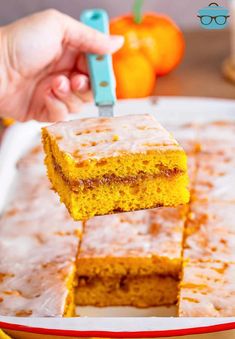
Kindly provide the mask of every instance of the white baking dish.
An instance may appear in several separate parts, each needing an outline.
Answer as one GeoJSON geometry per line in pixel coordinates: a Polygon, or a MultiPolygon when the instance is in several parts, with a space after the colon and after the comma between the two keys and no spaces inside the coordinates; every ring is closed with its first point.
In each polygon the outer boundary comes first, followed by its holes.
{"type": "MultiPolygon", "coordinates": [[[[146,309],[138,309],[130,307],[109,307],[105,308],[85,307],[78,307],[79,318],[60,319],[56,318],[21,318],[0,316],[0,328],[8,329],[9,333],[14,333],[14,338],[34,338],[33,332],[36,338],[50,336],[67,337],[89,337],[93,336],[104,337],[132,337],[138,338],[147,337],[180,336],[188,334],[214,332],[231,329],[235,329],[235,318],[176,318],[176,307],[158,307],[146,309]]],[[[156,98],[120,101],[116,108],[116,114],[149,113],[154,114],[163,125],[169,124],[178,124],[196,121],[203,122],[217,120],[235,120],[235,100],[204,99],[194,98],[156,98]]],[[[15,165],[18,160],[35,141],[39,134],[42,124],[34,122],[23,124],[16,124],[9,128],[4,137],[0,150],[0,214],[14,190],[15,165]]],[[[80,114],[71,115],[71,118],[93,116],[97,115],[97,109],[92,105],[86,105],[80,114]]]]}

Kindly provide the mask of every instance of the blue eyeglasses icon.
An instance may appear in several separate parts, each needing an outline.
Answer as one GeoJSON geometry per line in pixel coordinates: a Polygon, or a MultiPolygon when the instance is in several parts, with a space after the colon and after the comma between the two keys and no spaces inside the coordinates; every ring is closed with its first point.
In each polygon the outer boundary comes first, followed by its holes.
{"type": "Polygon", "coordinates": [[[217,25],[225,25],[227,21],[227,18],[230,16],[221,16],[223,15],[215,16],[210,16],[206,15],[200,16],[198,14],[198,16],[200,19],[202,25],[210,25],[214,19],[214,21],[215,21],[217,25]]]}
{"type": "Polygon", "coordinates": [[[198,13],[197,17],[200,19],[201,27],[205,29],[222,29],[226,27],[228,22],[226,21],[229,17],[229,13],[228,9],[222,6],[220,6],[216,3],[212,3],[207,7],[205,7],[199,10],[198,13]]]}

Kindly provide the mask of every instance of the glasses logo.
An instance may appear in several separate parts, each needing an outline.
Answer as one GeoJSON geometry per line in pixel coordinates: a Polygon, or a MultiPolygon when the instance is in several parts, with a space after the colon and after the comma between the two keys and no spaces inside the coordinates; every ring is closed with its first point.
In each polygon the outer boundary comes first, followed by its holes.
{"type": "Polygon", "coordinates": [[[220,6],[216,3],[210,3],[208,7],[201,8],[198,12],[197,16],[200,20],[201,27],[205,29],[223,29],[227,26],[228,22],[229,15],[229,11],[226,7],[220,6]]]}

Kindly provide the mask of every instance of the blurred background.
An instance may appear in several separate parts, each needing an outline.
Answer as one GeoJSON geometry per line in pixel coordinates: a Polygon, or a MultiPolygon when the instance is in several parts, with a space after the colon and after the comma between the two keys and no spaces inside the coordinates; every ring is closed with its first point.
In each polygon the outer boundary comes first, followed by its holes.
{"type": "MultiPolygon", "coordinates": [[[[122,15],[131,11],[133,3],[133,0],[121,0],[117,1],[111,0],[1,0],[0,17],[1,25],[6,24],[18,18],[46,8],[55,8],[76,18],[79,18],[81,11],[87,8],[93,8],[98,7],[106,9],[111,17],[122,15]]],[[[172,17],[183,30],[198,29],[198,21],[196,14],[199,8],[206,6],[213,1],[197,0],[146,0],[144,4],[144,10],[165,13],[172,17]]],[[[222,1],[217,1],[219,5],[229,6],[230,0],[220,0],[222,1]]]]}
{"type": "MultiPolygon", "coordinates": [[[[230,16],[228,28],[218,30],[207,30],[200,27],[199,20],[197,16],[198,10],[202,7],[208,6],[211,1],[199,0],[146,0],[143,4],[142,13],[150,11],[157,13],[163,13],[172,18],[183,32],[186,44],[184,55],[179,61],[179,66],[175,67],[166,76],[160,76],[156,72],[156,81],[152,90],[151,88],[151,94],[156,95],[177,95],[230,98],[235,99],[235,87],[233,83],[227,80],[222,72],[222,65],[225,59],[229,57],[231,53],[231,34],[232,26],[235,30],[235,21],[230,16]]],[[[122,16],[127,13],[132,11],[134,0],[121,0],[117,1],[103,0],[6,0],[0,0],[0,24],[4,25],[23,16],[48,8],[55,8],[72,16],[78,19],[82,10],[86,8],[92,8],[96,7],[103,8],[107,10],[111,18],[122,16]]],[[[235,0],[218,0],[218,5],[227,7],[231,10],[231,5],[235,0]]],[[[125,79],[120,79],[120,84],[126,93],[125,79]]],[[[122,62],[119,68],[120,58],[117,62],[117,68],[125,69],[122,62]]],[[[132,89],[126,91],[132,96],[132,89]]],[[[136,69],[141,67],[137,62],[136,69]]],[[[235,40],[234,42],[234,51],[235,49],[235,40]]]]}

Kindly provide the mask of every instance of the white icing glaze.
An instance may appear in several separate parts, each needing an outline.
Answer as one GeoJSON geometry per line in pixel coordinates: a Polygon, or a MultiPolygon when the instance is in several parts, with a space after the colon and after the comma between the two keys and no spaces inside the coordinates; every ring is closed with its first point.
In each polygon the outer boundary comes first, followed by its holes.
{"type": "Polygon", "coordinates": [[[234,204],[218,203],[207,203],[203,204],[198,202],[193,202],[190,207],[191,212],[189,215],[187,223],[187,235],[185,242],[184,257],[187,258],[201,260],[217,260],[227,262],[235,261],[235,221],[234,223],[235,208],[234,204]]]}
{"type": "Polygon", "coordinates": [[[42,150],[38,148],[38,152],[33,151],[18,163],[19,172],[13,198],[0,220],[0,314],[10,316],[18,315],[25,316],[62,316],[68,291],[66,285],[67,277],[72,271],[76,256],[78,244],[77,230],[81,230],[81,224],[71,220],[64,206],[60,204],[58,197],[50,188],[43,164],[43,155],[42,150]]]}
{"type": "Polygon", "coordinates": [[[57,138],[58,145],[61,151],[73,155],[75,151],[79,155],[79,161],[87,159],[98,159],[118,156],[124,153],[135,153],[146,152],[149,150],[155,150],[180,149],[180,147],[170,134],[150,115],[145,114],[143,115],[128,115],[120,117],[108,118],[91,118],[75,120],[67,122],[60,122],[46,128],[52,138],[57,138]]]}
{"type": "Polygon", "coordinates": [[[184,219],[182,216],[183,212],[183,207],[177,208],[163,208],[134,212],[123,213],[107,216],[103,216],[92,218],[86,223],[86,227],[81,247],[80,258],[89,257],[142,257],[153,256],[166,257],[178,259],[181,257],[181,246],[183,233],[184,219]]]}
{"type": "Polygon", "coordinates": [[[198,164],[197,177],[194,189],[197,198],[202,200],[219,201],[235,202],[235,156],[234,158],[235,150],[235,143],[230,142],[229,144],[223,143],[222,146],[220,142],[204,140],[200,143],[202,143],[202,149],[201,153],[198,157],[198,164]]]}
{"type": "Polygon", "coordinates": [[[217,263],[208,262],[204,263],[196,262],[193,261],[186,264],[184,268],[183,280],[181,284],[180,299],[179,310],[180,316],[191,317],[234,317],[235,313],[235,283],[234,279],[235,275],[235,264],[217,263]]]}
{"type": "Polygon", "coordinates": [[[191,124],[175,125],[167,124],[165,127],[179,142],[184,141],[188,141],[186,142],[198,140],[197,139],[199,129],[199,125],[194,123],[189,123],[191,124]]]}
{"type": "Polygon", "coordinates": [[[198,137],[201,140],[208,140],[220,142],[223,147],[223,142],[234,142],[235,138],[235,122],[230,120],[231,121],[222,121],[212,122],[201,125],[199,130],[198,137]]]}

